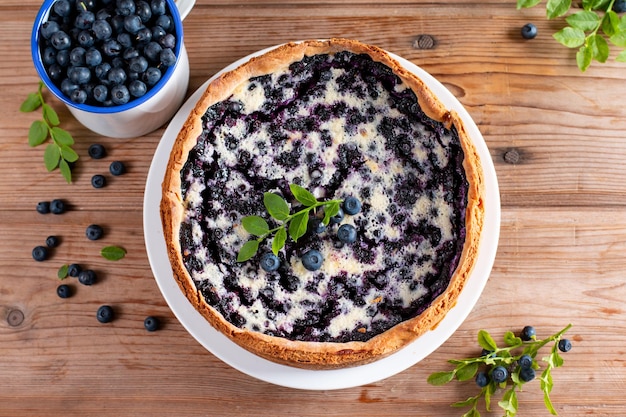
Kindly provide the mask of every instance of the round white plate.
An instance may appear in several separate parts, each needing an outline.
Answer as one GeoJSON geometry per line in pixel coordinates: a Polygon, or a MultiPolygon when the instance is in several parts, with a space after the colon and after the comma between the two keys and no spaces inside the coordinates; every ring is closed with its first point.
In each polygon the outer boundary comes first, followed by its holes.
{"type": "MultiPolygon", "coordinates": [[[[485,219],[477,263],[455,306],[434,330],[428,332],[400,351],[373,363],[350,368],[333,370],[306,370],[273,363],[257,356],[240,347],[211,326],[186,298],[176,282],[168,259],[159,210],[161,195],[161,185],[171,149],[179,131],[207,86],[219,73],[210,79],[193,94],[174,117],[165,132],[156,151],[148,174],[144,199],[144,233],[147,252],[153,273],[163,295],[174,314],[189,333],[211,353],[234,368],[248,375],[273,384],[299,389],[320,390],[343,389],[373,383],[401,372],[417,363],[435,350],[453,334],[469,314],[480,296],[487,281],[494,261],[498,243],[500,227],[500,199],[495,170],[487,147],[479,130],[459,101],[436,79],[412,63],[391,53],[406,68],[412,71],[427,84],[447,108],[456,110],[462,119],[481,157],[485,179],[485,219]]],[[[268,48],[245,57],[225,68],[222,72],[234,69],[254,56],[262,54],[273,48],[268,48]]]]}

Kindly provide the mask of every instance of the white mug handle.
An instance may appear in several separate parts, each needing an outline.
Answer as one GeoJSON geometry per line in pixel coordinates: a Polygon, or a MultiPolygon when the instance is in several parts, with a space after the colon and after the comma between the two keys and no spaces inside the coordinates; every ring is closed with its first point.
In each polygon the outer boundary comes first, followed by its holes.
{"type": "Polygon", "coordinates": [[[179,12],[181,19],[181,21],[184,20],[194,6],[196,0],[176,0],[175,2],[179,12]]]}

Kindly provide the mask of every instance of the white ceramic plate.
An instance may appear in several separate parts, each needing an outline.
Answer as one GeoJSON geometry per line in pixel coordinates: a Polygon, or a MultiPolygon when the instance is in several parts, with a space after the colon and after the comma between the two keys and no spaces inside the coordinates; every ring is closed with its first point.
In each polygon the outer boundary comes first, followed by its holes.
{"type": "MultiPolygon", "coordinates": [[[[159,210],[161,195],[161,185],[171,149],[179,131],[207,86],[218,74],[210,79],[193,94],[174,117],[165,132],[155,153],[148,175],[144,199],[144,236],[150,264],[158,285],[169,306],[186,330],[211,353],[234,368],[250,376],[274,384],[298,389],[325,390],[348,388],[373,383],[401,372],[417,363],[435,350],[453,334],[469,314],[480,296],[487,281],[494,261],[498,243],[500,227],[500,199],[495,170],[487,147],[479,130],[459,101],[436,79],[412,63],[391,53],[406,68],[412,71],[428,85],[447,108],[456,110],[462,119],[481,157],[485,180],[485,222],[476,266],[460,296],[455,306],[435,329],[426,333],[410,345],[387,357],[370,364],[345,369],[331,370],[307,370],[277,364],[259,357],[238,346],[212,327],[195,309],[180,289],[175,279],[168,259],[159,210]]],[[[232,70],[253,57],[274,48],[268,48],[244,58],[225,68],[222,72],[232,70]]]]}

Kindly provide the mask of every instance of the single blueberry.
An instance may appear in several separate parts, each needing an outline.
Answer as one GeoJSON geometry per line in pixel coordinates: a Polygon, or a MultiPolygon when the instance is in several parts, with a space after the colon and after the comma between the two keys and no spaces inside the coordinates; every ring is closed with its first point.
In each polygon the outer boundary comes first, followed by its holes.
{"type": "Polygon", "coordinates": [[[260,265],[263,270],[267,272],[272,272],[278,269],[280,265],[280,261],[278,257],[272,253],[268,252],[263,255],[260,259],[260,265]]]}
{"type": "Polygon", "coordinates": [[[532,367],[533,362],[533,358],[529,355],[528,354],[524,354],[518,359],[518,363],[521,368],[528,368],[532,367]]]}
{"type": "Polygon", "coordinates": [[[68,275],[71,277],[78,277],[81,271],[82,271],[82,267],[78,264],[74,263],[68,266],[68,275]]]}
{"type": "Polygon", "coordinates": [[[153,15],[157,16],[162,15],[166,13],[166,4],[165,0],[151,0],[150,4],[152,12],[153,15]]]}
{"type": "Polygon", "coordinates": [[[136,5],[134,1],[135,0],[116,0],[116,10],[117,14],[123,16],[127,16],[132,14],[136,12],[136,5]]]}
{"type": "Polygon", "coordinates": [[[476,375],[475,380],[476,384],[481,388],[487,386],[489,383],[489,377],[487,373],[485,372],[478,372],[476,375]]]}
{"type": "Polygon", "coordinates": [[[302,257],[302,263],[305,268],[310,271],[314,271],[318,270],[321,266],[323,262],[323,256],[318,250],[312,249],[305,253],[302,257]]]}
{"type": "Polygon", "coordinates": [[[144,53],[145,57],[154,62],[158,62],[162,48],[160,44],[154,41],[152,41],[147,44],[144,48],[144,53]]]}
{"type": "Polygon", "coordinates": [[[65,212],[65,204],[63,200],[59,199],[55,199],[51,201],[50,206],[50,211],[54,214],[61,214],[65,212]]]}
{"type": "Polygon", "coordinates": [[[95,36],[98,40],[105,41],[109,40],[113,34],[113,30],[111,26],[108,21],[104,20],[96,20],[92,26],[92,31],[95,36]]]}
{"type": "Polygon", "coordinates": [[[55,48],[51,47],[46,47],[42,53],[42,61],[44,65],[49,66],[56,63],[56,58],[57,52],[55,48]]]}
{"type": "Polygon", "coordinates": [[[57,63],[62,67],[66,67],[69,66],[69,50],[65,49],[67,50],[61,50],[57,52],[56,59],[57,63]]]}
{"type": "Polygon", "coordinates": [[[103,145],[99,144],[93,144],[89,146],[88,151],[88,153],[92,159],[101,159],[105,157],[106,155],[106,151],[103,145]]]}
{"type": "Polygon", "coordinates": [[[92,47],[95,43],[95,39],[90,30],[82,30],[77,36],[76,40],[81,47],[87,48],[92,47]]]}
{"type": "Polygon", "coordinates": [[[519,373],[519,377],[521,381],[525,382],[529,382],[535,378],[536,374],[535,370],[531,367],[527,368],[522,368],[519,373]]]}
{"type": "Polygon", "coordinates": [[[532,326],[525,326],[522,330],[520,337],[523,341],[527,341],[534,340],[536,337],[536,332],[534,327],[532,326]]]}
{"type": "Polygon", "coordinates": [[[108,72],[107,76],[108,82],[109,80],[112,84],[121,85],[125,83],[127,78],[127,75],[124,69],[120,67],[114,67],[108,72]]]}
{"type": "Polygon", "coordinates": [[[143,25],[142,21],[140,17],[134,14],[132,14],[124,17],[124,27],[126,31],[132,34],[134,34],[138,32],[143,26],[143,25]]]}
{"type": "Polygon", "coordinates": [[[69,298],[72,294],[71,287],[66,284],[62,284],[57,287],[57,295],[61,298],[69,298]]]}
{"type": "Polygon", "coordinates": [[[50,39],[52,35],[60,30],[61,30],[59,24],[55,21],[46,21],[41,25],[40,30],[41,35],[46,39],[50,39]]]}
{"type": "Polygon", "coordinates": [[[330,219],[330,223],[335,224],[337,224],[341,222],[344,218],[344,213],[342,209],[340,208],[338,212],[333,216],[330,219]]]}
{"type": "Polygon", "coordinates": [[[50,213],[50,202],[46,201],[38,202],[38,203],[36,207],[36,211],[41,214],[46,214],[50,213]]]}
{"type": "Polygon", "coordinates": [[[53,11],[58,15],[62,17],[67,17],[69,16],[71,12],[71,8],[70,1],[68,0],[58,0],[54,3],[53,7],[53,11]]]}
{"type": "Polygon", "coordinates": [[[86,235],[89,240],[97,240],[101,238],[103,234],[103,230],[101,226],[94,224],[90,224],[86,229],[86,235]]]}
{"type": "Polygon", "coordinates": [[[117,176],[121,175],[125,173],[125,165],[120,161],[115,161],[110,164],[109,170],[112,175],[117,176]]]}
{"type": "Polygon", "coordinates": [[[91,67],[95,67],[101,64],[102,62],[102,56],[99,50],[95,48],[90,48],[86,51],[85,58],[85,62],[87,66],[91,67]]]}
{"type": "Polygon", "coordinates": [[[128,64],[131,71],[138,73],[142,73],[146,71],[149,65],[147,59],[143,56],[138,56],[130,59],[128,64]]]}
{"type": "Polygon", "coordinates": [[[41,262],[46,260],[48,256],[48,251],[46,247],[42,246],[36,246],[32,251],[32,256],[35,261],[41,262]]]}
{"type": "Polygon", "coordinates": [[[344,213],[350,215],[354,215],[360,212],[361,208],[361,203],[359,199],[355,197],[351,196],[349,196],[344,199],[342,206],[344,213]]]}
{"type": "Polygon", "coordinates": [[[565,353],[570,351],[572,347],[571,341],[568,339],[560,339],[558,343],[558,348],[560,351],[565,353]]]}
{"type": "Polygon", "coordinates": [[[165,31],[169,31],[174,28],[173,27],[172,20],[170,16],[166,14],[160,16],[158,16],[155,22],[157,26],[158,26],[162,27],[165,31]]]}
{"type": "Polygon", "coordinates": [[[114,39],[109,39],[104,43],[102,47],[102,51],[105,55],[109,57],[113,57],[117,56],[121,53],[122,49],[122,47],[118,41],[114,39]]]}
{"type": "Polygon", "coordinates": [[[152,332],[153,332],[159,329],[160,323],[157,317],[151,316],[149,316],[145,318],[144,322],[144,326],[147,331],[152,332]]]}
{"type": "Polygon", "coordinates": [[[118,34],[116,39],[120,44],[122,47],[127,48],[133,46],[133,40],[130,34],[125,32],[123,32],[118,34]]]}
{"type": "Polygon", "coordinates": [[[69,80],[74,84],[79,85],[89,83],[91,76],[91,72],[88,67],[80,66],[75,66],[69,68],[67,72],[69,80]]]}
{"type": "Polygon", "coordinates": [[[316,234],[320,234],[324,232],[326,229],[326,224],[325,226],[322,220],[316,217],[314,217],[309,220],[308,227],[309,230],[316,234]]]}
{"type": "Polygon", "coordinates": [[[145,1],[141,0],[141,1],[136,2],[136,9],[135,13],[141,18],[141,20],[144,24],[146,23],[151,19],[152,15],[152,10],[149,4],[145,1]]]}
{"type": "Polygon", "coordinates": [[[65,72],[61,66],[56,63],[53,64],[48,67],[48,73],[51,79],[54,80],[58,81],[59,80],[64,76],[65,72]]]}
{"type": "MultiPolygon", "coordinates": [[[[61,83],[61,90],[65,95],[69,97],[72,93],[72,92],[78,88],[79,88],[79,85],[68,78],[65,78],[61,83]]],[[[74,68],[69,68],[72,69],[74,68]]]]}
{"type": "Polygon", "coordinates": [[[78,281],[83,285],[89,286],[93,285],[96,281],[97,276],[96,275],[94,271],[90,269],[86,269],[79,272],[78,277],[78,281]]]}
{"type": "Polygon", "coordinates": [[[162,27],[158,26],[154,26],[151,30],[152,34],[152,39],[156,41],[160,40],[161,38],[167,34],[167,33],[162,27]]]}
{"type": "Polygon", "coordinates": [[[87,98],[87,94],[85,90],[79,88],[71,92],[70,96],[70,100],[75,103],[80,104],[82,104],[86,102],[87,98]]]}
{"type": "MultiPolygon", "coordinates": [[[[100,9],[95,13],[96,21],[99,20],[109,20],[112,16],[111,12],[113,11],[108,8],[104,8],[100,9]]],[[[105,0],[105,4],[110,2],[110,0],[105,0]]]]}
{"type": "Polygon", "coordinates": [[[110,63],[108,62],[104,62],[99,65],[95,66],[94,73],[98,79],[104,81],[104,80],[108,80],[107,76],[112,67],[110,63]]]}
{"type": "Polygon", "coordinates": [[[521,30],[521,34],[524,39],[532,39],[536,37],[538,32],[536,27],[533,23],[528,23],[522,27],[521,30]]]}
{"type": "Polygon", "coordinates": [[[147,90],[147,88],[146,84],[142,81],[137,79],[138,80],[134,80],[129,84],[128,89],[131,96],[136,97],[141,97],[146,94],[147,90]]]}
{"type": "Polygon", "coordinates": [[[145,85],[151,86],[155,85],[160,79],[162,74],[160,70],[154,67],[150,67],[144,72],[142,80],[147,84],[145,85]]]}
{"type": "Polygon", "coordinates": [[[508,370],[503,366],[497,366],[492,369],[491,374],[491,379],[497,384],[501,383],[506,381],[508,377],[508,370]]]}
{"type": "Polygon", "coordinates": [[[337,233],[338,238],[341,242],[350,244],[355,242],[357,237],[357,233],[356,229],[353,225],[349,224],[343,224],[338,228],[337,233]]]}
{"type": "Polygon", "coordinates": [[[79,66],[84,66],[86,61],[85,57],[86,53],[86,52],[85,48],[84,48],[80,46],[73,48],[70,52],[69,59],[70,57],[70,65],[78,67],[79,66]]]}
{"type": "Polygon", "coordinates": [[[92,176],[91,181],[91,185],[95,188],[102,188],[107,185],[106,184],[106,179],[103,175],[97,174],[92,176]]]}
{"type": "Polygon", "coordinates": [[[626,12],[626,0],[616,0],[612,8],[615,13],[622,13],[626,12]]]}
{"type": "Polygon", "coordinates": [[[56,236],[51,235],[46,238],[46,246],[53,248],[58,246],[60,242],[59,238],[56,236]]]}
{"type": "Polygon", "coordinates": [[[169,33],[168,32],[165,36],[161,37],[158,41],[163,48],[168,48],[172,49],[175,47],[176,43],[176,38],[173,34],[169,33]]]}
{"type": "Polygon", "coordinates": [[[114,104],[121,105],[127,103],[130,99],[130,94],[127,87],[124,85],[114,85],[111,89],[110,94],[111,92],[111,98],[114,104]]]}
{"type": "Polygon", "coordinates": [[[74,22],[74,27],[81,29],[90,29],[95,21],[95,14],[88,10],[82,10],[76,18],[74,22]]]}
{"type": "Polygon", "coordinates": [[[146,44],[152,40],[152,32],[149,28],[143,27],[135,34],[135,38],[138,44],[142,45],[146,44]]]}
{"type": "Polygon", "coordinates": [[[110,19],[110,24],[114,33],[120,33],[124,31],[124,15],[116,14],[110,19]]]}
{"type": "Polygon", "coordinates": [[[96,314],[97,320],[101,323],[108,323],[112,321],[114,317],[114,313],[113,308],[107,305],[102,305],[104,306],[99,307],[96,314]]]}
{"type": "Polygon", "coordinates": [[[174,65],[176,62],[176,58],[175,54],[171,48],[166,48],[161,51],[161,52],[159,56],[160,62],[164,65],[168,67],[174,65]]]}
{"type": "Polygon", "coordinates": [[[101,103],[104,103],[108,98],[108,88],[105,86],[100,84],[100,85],[95,86],[93,90],[93,96],[95,100],[101,103]]]}
{"type": "Polygon", "coordinates": [[[51,35],[50,40],[51,44],[55,49],[60,50],[65,50],[71,47],[72,42],[70,36],[62,30],[60,30],[51,35]]]}

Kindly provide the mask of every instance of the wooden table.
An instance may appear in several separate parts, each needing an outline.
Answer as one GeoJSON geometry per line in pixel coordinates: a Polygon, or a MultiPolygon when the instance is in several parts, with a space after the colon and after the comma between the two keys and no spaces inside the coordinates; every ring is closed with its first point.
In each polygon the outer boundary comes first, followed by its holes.
{"type": "MultiPolygon", "coordinates": [[[[573,51],[560,46],[551,36],[563,21],[546,21],[544,8],[517,11],[513,0],[434,2],[400,0],[387,4],[357,0],[350,2],[199,0],[184,24],[191,65],[190,93],[223,67],[249,53],[286,41],[310,38],[347,37],[375,44],[415,62],[443,82],[464,104],[484,135],[497,171],[502,199],[501,236],[493,272],[477,305],[455,334],[424,361],[386,380],[355,388],[314,392],[284,388],[253,379],[221,362],[206,350],[181,326],[169,309],[154,280],[144,245],[142,219],[143,193],[149,166],[164,129],[134,139],[114,139],[93,134],[79,124],[58,100],[46,96],[78,143],[74,146],[80,156],[71,186],[65,183],[58,171],[47,173],[42,162],[43,148],[28,148],[27,129],[40,113],[19,113],[19,105],[39,82],[30,57],[30,30],[40,2],[33,0],[4,0],[0,6],[0,302],[0,416],[285,416],[289,415],[420,416],[460,416],[465,411],[448,405],[478,392],[473,382],[434,387],[425,383],[429,373],[450,368],[445,360],[477,354],[476,333],[484,328],[499,338],[508,329],[516,331],[531,323],[543,337],[573,323],[569,336],[575,347],[565,356],[565,366],[554,372],[553,404],[561,416],[622,416],[626,411],[626,362],[623,357],[626,347],[626,109],[626,64],[595,64],[584,74],[577,70],[573,51]],[[58,267],[74,261],[98,271],[100,281],[91,288],[74,284],[75,296],[63,300],[56,295],[58,267]],[[126,162],[128,174],[110,179],[107,188],[92,189],[90,177],[106,172],[112,160],[126,162]],[[51,234],[63,240],[47,262],[33,261],[31,251],[51,234]],[[38,201],[65,199],[71,207],[64,215],[40,215],[34,210],[38,201]],[[121,245],[129,251],[125,259],[116,263],[102,259],[98,252],[104,244],[121,245]],[[94,314],[101,304],[114,305],[118,318],[108,326],[98,323],[94,314]],[[104,226],[105,239],[90,243],[83,234],[90,223],[104,226]],[[532,42],[521,39],[518,31],[527,21],[536,23],[540,34],[532,42]],[[101,142],[108,150],[107,158],[93,161],[87,154],[88,145],[101,142]],[[143,329],[143,319],[150,314],[161,318],[163,328],[151,334],[143,329]],[[423,34],[435,40],[430,50],[415,43],[423,34]]],[[[519,394],[520,416],[547,415],[537,380],[531,383],[519,394]]],[[[490,415],[502,415],[496,405],[490,415]]]]}

